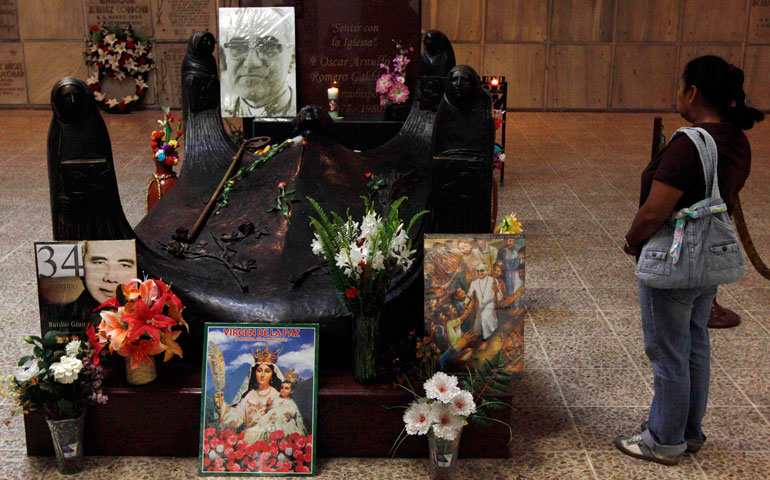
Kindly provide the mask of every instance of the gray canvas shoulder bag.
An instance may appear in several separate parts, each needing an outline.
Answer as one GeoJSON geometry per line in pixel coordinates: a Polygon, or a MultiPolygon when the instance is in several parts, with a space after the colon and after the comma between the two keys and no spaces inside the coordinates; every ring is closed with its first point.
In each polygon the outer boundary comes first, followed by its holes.
{"type": "Polygon", "coordinates": [[[636,275],[645,286],[663,289],[690,288],[730,283],[738,280],[747,271],[743,252],[718,186],[717,164],[718,158],[716,143],[707,131],[698,127],[682,127],[675,134],[686,134],[694,143],[698,151],[703,168],[706,185],[706,198],[689,207],[677,211],[665,222],[664,226],[649,238],[642,250],[636,269],[636,275]]]}

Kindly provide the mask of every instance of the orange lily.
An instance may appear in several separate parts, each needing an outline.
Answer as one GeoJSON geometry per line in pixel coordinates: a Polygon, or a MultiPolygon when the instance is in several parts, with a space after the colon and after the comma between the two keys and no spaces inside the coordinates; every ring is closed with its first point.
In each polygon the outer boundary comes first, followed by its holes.
{"type": "Polygon", "coordinates": [[[177,342],[176,344],[176,340],[182,332],[180,331],[175,331],[170,333],[162,332],[161,331],[160,338],[161,343],[165,351],[164,362],[169,361],[176,353],[181,359],[182,355],[182,351],[181,348],[177,342]]]}
{"type": "Polygon", "coordinates": [[[99,326],[99,330],[101,334],[110,340],[110,350],[120,350],[128,337],[130,330],[126,324],[122,322],[120,316],[114,312],[110,311],[102,311],[100,314],[102,319],[99,326]]]}

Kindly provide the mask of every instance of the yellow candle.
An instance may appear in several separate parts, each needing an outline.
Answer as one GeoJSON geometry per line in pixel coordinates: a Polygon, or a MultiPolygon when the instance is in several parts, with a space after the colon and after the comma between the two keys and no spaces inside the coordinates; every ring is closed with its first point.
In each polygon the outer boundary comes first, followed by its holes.
{"type": "Polygon", "coordinates": [[[329,100],[337,99],[339,94],[339,89],[336,87],[331,87],[327,89],[328,97],[329,100]]]}

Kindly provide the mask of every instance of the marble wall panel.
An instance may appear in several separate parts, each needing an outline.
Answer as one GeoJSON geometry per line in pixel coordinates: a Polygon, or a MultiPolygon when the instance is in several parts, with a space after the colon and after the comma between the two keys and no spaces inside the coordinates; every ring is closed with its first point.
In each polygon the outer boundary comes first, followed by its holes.
{"type": "Polygon", "coordinates": [[[770,43],[770,0],[751,0],[748,30],[748,43],[759,43],[766,44],[770,43]]]}
{"type": "Polygon", "coordinates": [[[136,34],[153,38],[152,15],[150,0],[85,0],[86,21],[88,25],[97,25],[103,23],[107,25],[117,24],[130,23],[133,29],[136,34]]]}
{"type": "Polygon", "coordinates": [[[23,48],[22,44],[18,42],[2,42],[0,45],[0,104],[24,104],[28,102],[27,93],[23,48]]]}
{"type": "Polygon", "coordinates": [[[546,60],[546,46],[542,44],[487,44],[484,48],[484,63],[483,74],[490,75],[504,75],[508,84],[508,109],[514,109],[518,108],[539,109],[544,108],[544,95],[546,60]]]}
{"type": "Polygon", "coordinates": [[[615,50],[612,86],[611,109],[673,109],[673,96],[676,87],[677,47],[665,45],[618,45],[615,50]]]}
{"type": "Polygon", "coordinates": [[[609,85],[612,50],[611,45],[552,45],[549,53],[548,108],[556,109],[606,109],[609,85]]]}
{"type": "Polygon", "coordinates": [[[546,41],[548,29],[548,3],[541,0],[487,0],[487,5],[485,31],[485,39],[489,42],[514,41],[546,41]]]}
{"type": "Polygon", "coordinates": [[[215,1],[209,0],[151,0],[154,23],[155,40],[172,42],[187,41],[195,33],[199,31],[209,31],[217,35],[217,5],[215,1]]]}
{"type": "Polygon", "coordinates": [[[25,61],[30,104],[49,104],[51,90],[56,81],[66,76],[75,76],[84,80],[87,75],[87,69],[82,55],[83,47],[83,41],[64,41],[60,42],[48,41],[29,41],[24,43],[25,61]]]}
{"type": "Polygon", "coordinates": [[[614,28],[615,0],[553,0],[551,20],[550,40],[560,42],[607,42],[612,41],[614,28]]]}
{"type": "Polygon", "coordinates": [[[23,0],[18,2],[18,11],[20,35],[23,40],[82,40],[85,35],[85,26],[82,0],[55,0],[35,1],[23,0]]]}
{"type": "Polygon", "coordinates": [[[770,77],[770,46],[750,46],[746,48],[744,69],[745,77],[744,89],[747,93],[747,104],[765,111],[770,110],[770,88],[768,88],[768,80],[770,77]]]}
{"type": "Polygon", "coordinates": [[[619,0],[617,16],[616,41],[621,42],[674,42],[678,40],[681,0],[619,0]]]}
{"type": "Polygon", "coordinates": [[[175,109],[181,108],[182,104],[181,77],[181,63],[186,53],[187,47],[187,43],[163,43],[156,45],[156,53],[155,55],[157,68],[156,72],[156,79],[158,103],[163,106],[170,106],[175,109]]]}
{"type": "Polygon", "coordinates": [[[431,27],[440,30],[446,34],[450,40],[471,41],[480,41],[482,37],[482,13],[483,9],[482,0],[432,0],[430,8],[432,18],[435,18],[435,24],[431,27]]]}
{"type": "Polygon", "coordinates": [[[682,41],[686,43],[693,42],[707,43],[718,42],[742,42],[746,29],[746,10],[748,0],[684,0],[683,27],[682,41]]]}
{"type": "Polygon", "coordinates": [[[17,7],[16,0],[0,0],[0,40],[19,40],[19,33],[17,7]]]}

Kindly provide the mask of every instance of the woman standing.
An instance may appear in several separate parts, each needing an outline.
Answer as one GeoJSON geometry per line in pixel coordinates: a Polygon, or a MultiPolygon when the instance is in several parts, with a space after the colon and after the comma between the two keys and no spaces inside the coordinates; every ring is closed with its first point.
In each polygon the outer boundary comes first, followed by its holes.
{"type": "MultiPolygon", "coordinates": [[[[713,285],[686,289],[659,289],[645,286],[639,281],[639,291],[645,351],[653,366],[654,380],[654,394],[648,420],[642,424],[642,433],[630,436],[620,435],[615,440],[616,447],[628,455],[667,465],[677,464],[684,452],[696,453],[706,440],[701,427],[707,404],[710,372],[710,350],[707,323],[717,288],[713,285]]],[[[745,105],[744,78],[742,70],[716,56],[705,56],[689,61],[680,80],[677,95],[677,110],[685,120],[706,130],[716,142],[718,153],[718,186],[730,213],[737,201],[739,192],[749,175],[751,158],[749,141],[743,132],[765,117],[762,113],[745,105]]],[[[698,150],[687,135],[676,135],[668,147],[653,158],[642,174],[640,207],[625,238],[625,253],[637,256],[646,240],[661,228],[674,212],[703,200],[706,195],[704,174],[698,150]]]]}

